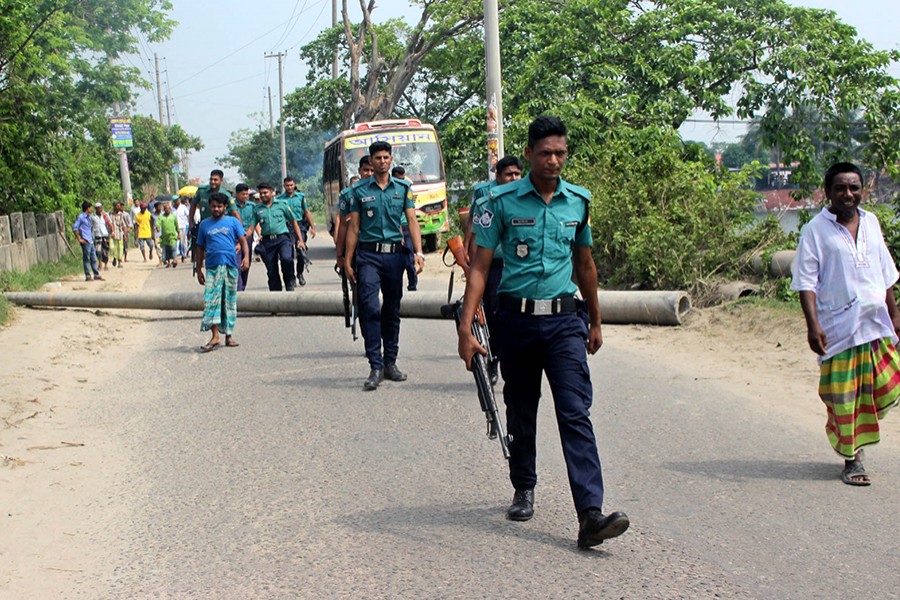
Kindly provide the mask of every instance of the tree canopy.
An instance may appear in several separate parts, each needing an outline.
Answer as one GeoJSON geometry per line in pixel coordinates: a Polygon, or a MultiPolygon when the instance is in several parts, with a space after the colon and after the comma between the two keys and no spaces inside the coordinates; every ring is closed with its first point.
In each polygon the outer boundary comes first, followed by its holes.
{"type": "MultiPolygon", "coordinates": [[[[111,146],[108,119],[113,103],[129,103],[133,89],[147,86],[136,69],[123,65],[118,58],[137,51],[139,35],[152,42],[166,38],[175,24],[166,14],[172,8],[168,0],[6,0],[0,13],[0,211],[70,209],[85,199],[110,199],[119,195],[117,161],[111,146]]],[[[197,142],[176,131],[165,136],[169,143],[196,147],[197,142]]],[[[138,151],[146,158],[151,148],[138,151]]]]}

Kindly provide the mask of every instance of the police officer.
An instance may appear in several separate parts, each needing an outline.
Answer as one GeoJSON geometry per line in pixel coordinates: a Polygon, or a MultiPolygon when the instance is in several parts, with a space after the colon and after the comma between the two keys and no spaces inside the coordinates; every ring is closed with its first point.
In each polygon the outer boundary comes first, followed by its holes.
{"type": "MultiPolygon", "coordinates": [[[[250,267],[252,264],[252,256],[253,236],[257,227],[250,225],[253,211],[256,205],[249,201],[250,193],[248,184],[244,183],[240,183],[235,186],[235,193],[236,207],[245,230],[245,236],[247,241],[248,251],[248,268],[239,272],[238,287],[238,291],[242,291],[246,290],[250,267]]],[[[243,255],[239,258],[243,259],[243,255]]]]}
{"type": "MultiPolygon", "coordinates": [[[[523,166],[518,157],[510,155],[499,160],[495,166],[496,177],[493,181],[479,183],[475,186],[470,211],[468,234],[466,245],[469,257],[474,257],[476,251],[475,236],[477,232],[471,227],[480,217],[486,206],[490,196],[490,191],[497,186],[521,179],[523,170],[523,166]]],[[[487,324],[491,337],[498,340],[494,315],[498,308],[498,289],[503,269],[502,251],[498,248],[494,253],[494,257],[489,271],[483,299],[484,306],[487,317],[487,324]]],[[[496,384],[498,380],[498,361],[494,360],[488,366],[492,384],[496,384]]]]}
{"type": "Polygon", "coordinates": [[[334,225],[335,229],[334,237],[336,248],[336,269],[343,269],[345,253],[345,243],[347,227],[349,222],[350,204],[352,189],[352,185],[357,181],[371,177],[374,172],[369,155],[365,155],[359,159],[358,168],[358,176],[351,177],[349,186],[340,191],[338,203],[339,213],[334,225]]]}
{"type": "Polygon", "coordinates": [[[502,244],[504,269],[499,288],[499,309],[495,317],[501,339],[499,347],[510,441],[510,480],[516,491],[506,517],[520,522],[532,518],[536,475],[536,421],[542,374],[546,373],[552,391],[571,491],[579,520],[578,548],[588,548],[623,533],[629,526],[627,515],[618,511],[604,517],[601,466],[589,412],[593,397],[586,352],[595,353],[602,343],[600,310],[597,295],[597,275],[591,252],[592,237],[588,219],[590,193],[559,178],[568,151],[566,126],[555,117],[538,117],[530,126],[525,156],[531,166],[528,177],[494,188],[476,226],[477,249],[467,283],[459,335],[459,353],[470,369],[474,352],[486,353],[470,331],[475,311],[483,293],[494,252],[502,244]],[[584,301],[575,299],[576,287],[572,280],[573,265],[584,301]]]}
{"type": "Polygon", "coordinates": [[[390,143],[379,141],[372,144],[369,149],[374,175],[353,185],[351,194],[350,221],[346,237],[345,269],[348,279],[356,283],[359,296],[361,328],[365,343],[366,355],[370,365],[370,373],[364,384],[364,390],[375,390],[384,378],[394,381],[405,381],[407,377],[396,365],[399,348],[400,312],[403,273],[407,251],[402,242],[400,227],[400,214],[405,214],[409,222],[418,272],[424,267],[420,230],[416,218],[411,187],[408,182],[391,177],[392,149],[390,143]],[[379,289],[383,298],[383,307],[379,308],[379,289]]]}
{"type": "MultiPolygon", "coordinates": [[[[283,180],[284,192],[275,197],[275,202],[286,202],[291,209],[300,226],[300,230],[302,234],[302,240],[305,246],[308,232],[315,239],[316,231],[304,194],[296,191],[296,182],[292,176],[288,176],[283,180]]],[[[292,247],[298,247],[296,259],[297,277],[297,283],[301,286],[305,285],[304,270],[310,262],[305,251],[300,249],[292,233],[292,247]]]]}
{"type": "Polygon", "coordinates": [[[269,183],[263,182],[256,185],[262,201],[255,205],[250,215],[249,227],[259,226],[260,242],[262,258],[267,270],[269,291],[282,291],[282,283],[278,271],[278,265],[280,261],[285,291],[294,291],[294,280],[293,255],[290,232],[293,231],[296,237],[298,248],[305,248],[299,226],[289,206],[284,202],[274,203],[274,188],[269,183]]]}

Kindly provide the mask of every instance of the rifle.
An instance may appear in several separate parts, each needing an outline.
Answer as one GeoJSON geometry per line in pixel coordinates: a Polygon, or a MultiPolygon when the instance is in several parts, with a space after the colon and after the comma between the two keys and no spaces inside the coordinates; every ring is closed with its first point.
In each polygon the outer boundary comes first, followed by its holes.
{"type": "Polygon", "coordinates": [[[344,269],[335,267],[335,271],[340,275],[343,298],[344,319],[346,328],[350,328],[353,341],[357,340],[356,326],[358,315],[358,302],[356,284],[350,282],[344,269]]]}
{"type": "MultiPolygon", "coordinates": [[[[479,401],[486,420],[488,439],[499,439],[504,458],[508,460],[510,456],[508,445],[512,440],[511,436],[504,433],[503,426],[498,411],[491,377],[488,367],[495,359],[492,353],[489,340],[490,337],[482,303],[479,303],[472,326],[472,332],[478,342],[486,349],[487,355],[475,354],[472,361],[472,370],[476,385],[479,401]]],[[[469,270],[461,238],[457,236],[448,241],[448,248],[467,276],[469,270]]],[[[453,317],[458,328],[461,322],[462,310],[462,302],[458,300],[441,307],[441,314],[446,318],[453,317]]]]}

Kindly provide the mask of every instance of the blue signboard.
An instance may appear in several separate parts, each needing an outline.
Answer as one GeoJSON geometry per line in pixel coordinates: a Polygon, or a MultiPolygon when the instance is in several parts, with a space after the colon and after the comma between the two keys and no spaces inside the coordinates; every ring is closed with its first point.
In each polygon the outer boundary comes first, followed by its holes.
{"type": "Polygon", "coordinates": [[[132,148],[134,144],[131,126],[131,122],[129,117],[115,117],[110,119],[113,148],[132,148]]]}

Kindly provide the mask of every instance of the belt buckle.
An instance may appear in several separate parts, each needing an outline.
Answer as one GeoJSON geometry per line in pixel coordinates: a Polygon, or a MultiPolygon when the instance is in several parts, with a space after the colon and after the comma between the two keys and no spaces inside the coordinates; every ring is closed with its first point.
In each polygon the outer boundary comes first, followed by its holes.
{"type": "Polygon", "coordinates": [[[535,315],[548,315],[552,314],[552,310],[553,300],[534,300],[533,303],[534,304],[533,313],[535,315]]]}

